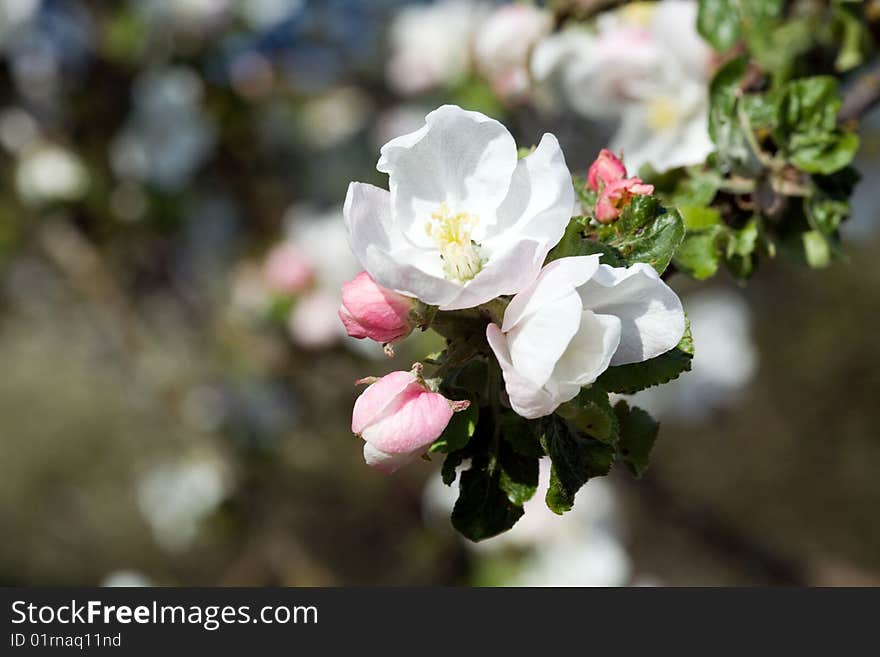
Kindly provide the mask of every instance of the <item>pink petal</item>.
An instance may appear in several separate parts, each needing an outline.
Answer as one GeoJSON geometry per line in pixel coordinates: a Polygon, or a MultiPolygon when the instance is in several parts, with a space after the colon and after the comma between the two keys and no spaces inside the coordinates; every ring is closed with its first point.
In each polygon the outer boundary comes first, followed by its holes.
{"type": "Polygon", "coordinates": [[[369,386],[355,401],[352,418],[352,432],[361,435],[368,425],[382,418],[385,414],[390,413],[399,408],[407,398],[404,394],[410,388],[415,388],[415,392],[423,389],[411,372],[397,371],[385,376],[369,386]]]}
{"type": "Polygon", "coordinates": [[[414,395],[406,394],[406,400],[392,413],[385,413],[380,420],[369,425],[362,432],[363,439],[383,452],[394,454],[407,453],[427,447],[443,432],[453,415],[453,411],[447,399],[440,394],[422,390],[414,395]]]}
{"type": "Polygon", "coordinates": [[[612,152],[607,149],[602,149],[596,159],[591,165],[588,172],[588,183],[591,189],[598,192],[600,188],[600,181],[603,185],[607,185],[626,176],[626,169],[623,163],[612,152]]]}
{"type": "Polygon", "coordinates": [[[412,328],[408,317],[414,300],[380,286],[367,272],[362,272],[351,281],[344,283],[342,289],[342,306],[338,314],[349,335],[358,339],[369,338],[381,343],[393,342],[409,334],[412,328]]]}

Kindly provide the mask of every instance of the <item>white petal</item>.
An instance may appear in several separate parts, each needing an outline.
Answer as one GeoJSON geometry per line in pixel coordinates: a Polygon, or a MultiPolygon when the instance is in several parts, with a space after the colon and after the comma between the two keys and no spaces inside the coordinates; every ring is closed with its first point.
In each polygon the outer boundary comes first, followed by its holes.
{"type": "Polygon", "coordinates": [[[390,220],[390,195],[386,190],[363,183],[350,183],[343,210],[345,221],[349,234],[349,244],[363,267],[381,285],[433,305],[441,305],[455,297],[461,291],[459,286],[441,277],[427,272],[411,263],[416,262],[430,263],[430,257],[421,257],[417,249],[406,243],[390,220]]]}
{"type": "Polygon", "coordinates": [[[676,293],[662,281],[654,269],[647,264],[639,263],[626,268],[615,268],[601,264],[595,275],[579,289],[585,309],[591,309],[598,314],[617,316],[621,321],[620,345],[611,361],[611,365],[639,362],[655,357],[675,347],[683,336],[685,328],[685,317],[681,302],[676,293]]]}
{"type": "Polygon", "coordinates": [[[514,236],[545,240],[550,249],[560,241],[574,211],[575,196],[571,175],[558,142],[553,135],[545,134],[534,152],[519,161],[515,169],[508,194],[498,209],[495,225],[487,229],[489,237],[484,243],[487,248],[492,249],[492,235],[503,240],[514,236]]]}
{"type": "Polygon", "coordinates": [[[573,290],[582,285],[595,274],[599,266],[599,255],[591,255],[557,259],[543,268],[538,278],[530,285],[519,293],[510,303],[505,312],[502,330],[507,333],[523,318],[558,299],[566,296],[573,290]]]}
{"type": "Polygon", "coordinates": [[[528,239],[517,241],[511,241],[506,250],[494,253],[480,272],[470,281],[460,288],[457,297],[441,306],[441,310],[451,310],[474,307],[502,295],[515,294],[530,284],[537,278],[549,248],[545,242],[528,239]]]}
{"type": "Polygon", "coordinates": [[[507,333],[507,341],[513,365],[520,374],[538,385],[543,385],[548,381],[558,361],[579,329],[581,323],[582,307],[581,299],[575,290],[571,290],[569,294],[543,306],[537,311],[526,316],[512,329],[507,333]]]}
{"type": "Polygon", "coordinates": [[[586,309],[582,314],[580,328],[558,361],[552,375],[553,379],[575,384],[579,387],[591,384],[607,369],[620,342],[621,322],[618,318],[610,315],[598,315],[586,309]]]}
{"type": "Polygon", "coordinates": [[[365,442],[364,447],[364,457],[366,464],[386,474],[391,474],[414,459],[418,456],[418,452],[405,453],[399,454],[391,454],[384,452],[365,442]]]}
{"type": "Polygon", "coordinates": [[[651,21],[651,31],[662,45],[668,56],[676,59],[678,64],[697,80],[708,80],[713,58],[713,52],[696,30],[698,5],[690,0],[665,0],[656,4],[651,21]]]}
{"type": "Polygon", "coordinates": [[[494,219],[494,212],[506,195],[517,160],[515,140],[501,123],[479,113],[464,110],[457,106],[445,105],[427,115],[426,125],[417,131],[394,139],[382,147],[377,169],[388,174],[396,222],[414,244],[431,244],[423,228],[433,212],[445,201],[453,212],[466,212],[478,215],[488,221],[494,219]]]}
{"type": "Polygon", "coordinates": [[[544,388],[535,384],[518,373],[511,362],[506,337],[497,325],[489,324],[487,328],[487,339],[501,367],[506,389],[511,406],[516,413],[528,419],[533,419],[551,414],[562,402],[557,400],[544,388]]]}
{"type": "Polygon", "coordinates": [[[390,196],[388,191],[366,183],[352,182],[348,188],[343,208],[343,214],[351,249],[366,268],[366,250],[369,245],[388,253],[401,241],[396,238],[391,218],[390,196]]]}

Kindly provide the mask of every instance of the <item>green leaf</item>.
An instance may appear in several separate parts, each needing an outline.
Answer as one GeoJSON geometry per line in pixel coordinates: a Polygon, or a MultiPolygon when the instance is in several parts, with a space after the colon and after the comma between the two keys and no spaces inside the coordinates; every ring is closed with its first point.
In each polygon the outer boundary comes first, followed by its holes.
{"type": "MultiPolygon", "coordinates": [[[[673,208],[656,217],[652,222],[636,230],[633,234],[622,236],[613,242],[613,246],[625,257],[628,263],[643,262],[651,265],[658,273],[662,274],[668,266],[676,250],[682,242],[685,236],[685,228],[678,210],[673,208]]],[[[647,197],[636,197],[629,207],[635,206],[638,199],[647,197]]]]}
{"type": "Polygon", "coordinates": [[[804,200],[806,212],[817,229],[826,236],[834,235],[842,222],[849,216],[851,209],[849,202],[841,199],[830,197],[818,193],[804,200]]]}
{"type": "Polygon", "coordinates": [[[704,169],[701,164],[699,167],[690,167],[687,171],[687,175],[680,180],[672,196],[672,204],[678,206],[680,211],[684,214],[684,210],[682,206],[705,207],[712,203],[722,182],[720,174],[716,171],[711,169],[704,169]]]}
{"type": "Polygon", "coordinates": [[[694,352],[694,348],[689,323],[687,323],[684,336],[676,347],[661,355],[643,362],[610,367],[600,376],[597,382],[602,388],[608,391],[622,394],[632,394],[641,390],[676,379],[682,373],[690,370],[694,352]]]}
{"type": "Polygon", "coordinates": [[[713,158],[722,173],[734,173],[748,177],[754,177],[762,168],[757,156],[750,142],[750,135],[746,133],[748,117],[741,113],[739,103],[742,92],[741,86],[747,63],[746,57],[738,57],[725,64],[715,75],[710,85],[710,102],[708,122],[709,135],[717,147],[713,158]]]}
{"type": "Polygon", "coordinates": [[[720,212],[715,208],[704,206],[682,205],[678,207],[685,226],[688,231],[701,231],[711,228],[720,224],[721,220],[720,212]]]}
{"type": "Polygon", "coordinates": [[[700,0],[698,12],[697,25],[700,34],[717,52],[725,52],[735,45],[741,36],[740,14],[735,0],[700,0]]]}
{"type": "Polygon", "coordinates": [[[778,127],[779,119],[779,105],[773,92],[763,94],[745,94],[740,99],[741,106],[753,131],[760,134],[769,133],[778,127]]]}
{"type": "Polygon", "coordinates": [[[803,251],[806,262],[810,267],[817,268],[823,268],[829,265],[831,260],[831,250],[827,240],[819,231],[813,230],[802,233],[801,237],[803,245],[803,251]]]}
{"type": "Polygon", "coordinates": [[[479,406],[473,402],[467,409],[454,413],[452,418],[442,433],[429,448],[429,452],[451,453],[465,447],[473,435],[479,419],[479,406]]]}
{"type": "Polygon", "coordinates": [[[539,457],[530,457],[520,454],[503,442],[499,448],[498,465],[500,470],[499,479],[499,486],[507,495],[510,502],[520,506],[533,497],[538,485],[539,473],[539,457]]]}
{"type": "Polygon", "coordinates": [[[457,469],[465,459],[466,455],[464,451],[460,451],[456,452],[453,452],[447,455],[441,468],[441,474],[442,480],[445,485],[449,486],[456,480],[456,471],[457,469]]]}
{"type": "Polygon", "coordinates": [[[498,471],[490,472],[485,465],[481,466],[474,463],[471,468],[461,474],[459,489],[459,496],[454,506],[451,517],[453,526],[468,539],[478,541],[495,536],[511,528],[523,514],[523,508],[510,500],[508,493],[501,488],[498,471]]]}
{"type": "Polygon", "coordinates": [[[614,407],[620,426],[620,440],[618,448],[618,457],[623,461],[634,476],[641,477],[649,465],[650,455],[659,431],[659,424],[645,411],[637,407],[630,407],[626,401],[621,400],[614,407]]]}
{"type": "Polygon", "coordinates": [[[787,84],[779,99],[779,124],[774,136],[792,163],[802,170],[810,173],[829,174],[839,170],[850,164],[859,146],[859,138],[855,133],[841,130],[837,125],[837,117],[841,104],[836,78],[828,76],[816,76],[792,81],[787,84]]]}
{"type": "Polygon", "coordinates": [[[555,513],[562,514],[572,508],[577,491],[591,478],[606,475],[610,469],[615,453],[614,448],[580,432],[567,421],[554,414],[549,417],[543,440],[545,449],[550,457],[552,465],[550,484],[546,497],[547,506],[555,513]]]}
{"type": "Polygon", "coordinates": [[[488,366],[486,360],[472,359],[460,367],[451,369],[444,378],[440,387],[442,392],[449,398],[458,398],[465,397],[485,406],[488,402],[488,392],[487,385],[488,377],[487,370],[488,366]]]}
{"type": "Polygon", "coordinates": [[[573,217],[567,227],[562,239],[550,252],[546,260],[547,263],[563,257],[599,254],[601,263],[613,266],[626,266],[625,262],[614,248],[601,242],[587,238],[584,234],[584,217],[573,217]]]}
{"type": "Polygon", "coordinates": [[[714,230],[690,234],[687,235],[684,241],[677,251],[673,259],[675,266],[681,271],[699,280],[704,280],[716,274],[719,266],[720,256],[718,241],[718,226],[714,230]]]}
{"type": "Polygon", "coordinates": [[[747,279],[753,273],[755,262],[754,253],[758,243],[759,233],[758,217],[752,217],[743,228],[738,230],[732,229],[726,231],[725,264],[732,275],[741,280],[747,279]]]}
{"type": "Polygon", "coordinates": [[[522,455],[538,458],[543,456],[544,452],[540,442],[540,421],[526,419],[513,412],[502,412],[499,418],[501,437],[513,450],[522,455]]]}
{"type": "Polygon", "coordinates": [[[617,420],[609,401],[607,392],[598,385],[593,385],[582,389],[576,398],[563,404],[555,412],[578,430],[591,436],[604,443],[612,444],[616,443],[618,436],[617,420]]]}
{"type": "Polygon", "coordinates": [[[826,140],[817,140],[813,143],[801,146],[791,154],[791,162],[804,171],[811,173],[829,174],[844,168],[852,162],[858,150],[860,142],[858,135],[851,132],[841,132],[832,139],[826,140]]]}

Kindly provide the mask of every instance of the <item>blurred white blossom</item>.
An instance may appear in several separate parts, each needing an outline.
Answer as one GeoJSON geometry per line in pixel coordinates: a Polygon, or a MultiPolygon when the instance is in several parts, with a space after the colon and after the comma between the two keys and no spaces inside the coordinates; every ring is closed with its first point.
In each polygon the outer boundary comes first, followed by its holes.
{"type": "Polygon", "coordinates": [[[481,24],[475,35],[474,52],[478,70],[489,82],[498,95],[508,98],[515,98],[523,95],[530,88],[529,55],[534,45],[551,31],[553,21],[552,14],[548,11],[527,3],[513,3],[500,6],[481,24]]]}
{"type": "MultiPolygon", "coordinates": [[[[550,463],[544,458],[540,465],[540,477],[537,492],[524,506],[525,513],[513,528],[498,536],[476,543],[467,542],[466,547],[481,558],[491,559],[506,553],[521,554],[516,570],[505,584],[527,586],[621,586],[629,582],[632,564],[620,537],[619,512],[613,486],[605,479],[593,479],[582,488],[571,511],[562,516],[556,515],[546,505],[545,500],[550,478],[550,463]]],[[[430,477],[425,488],[423,502],[427,519],[441,526],[448,526],[448,517],[458,494],[457,483],[446,487],[439,477],[430,477]]]]}
{"type": "Polygon", "coordinates": [[[684,299],[696,348],[691,371],[683,374],[677,380],[666,386],[658,386],[638,393],[634,399],[636,404],[645,408],[660,417],[674,417],[679,421],[698,424],[716,409],[736,404],[740,394],[754,378],[758,365],[758,351],[753,339],[751,315],[748,304],[736,293],[728,290],[713,288],[686,295],[684,299]]]}
{"type": "Polygon", "coordinates": [[[486,5],[465,0],[441,0],[435,4],[406,6],[395,15],[390,30],[390,58],[386,72],[389,84],[401,94],[414,94],[449,85],[461,80],[471,71],[471,45],[475,31],[488,12],[486,5]]]}
{"type": "Polygon", "coordinates": [[[362,90],[352,86],[334,88],[333,89],[304,103],[302,110],[302,118],[303,136],[310,145],[319,149],[330,148],[346,141],[364,127],[371,113],[371,100],[362,90]]]}
{"type": "Polygon", "coordinates": [[[656,3],[634,3],[599,16],[596,33],[580,25],[570,26],[540,42],[533,53],[532,70],[535,78],[562,94],[574,110],[589,118],[621,118],[621,124],[611,143],[612,150],[624,152],[627,166],[634,171],[647,164],[659,171],[702,162],[713,149],[707,130],[708,82],[711,74],[712,52],[696,31],[697,3],[689,0],[664,0],[656,3]]]}
{"type": "Polygon", "coordinates": [[[39,132],[36,122],[25,110],[15,107],[11,107],[0,112],[0,142],[10,153],[19,153],[37,138],[39,132]]]}
{"type": "Polygon", "coordinates": [[[36,204],[54,201],[71,201],[81,198],[87,188],[89,180],[88,172],[78,155],[60,146],[47,143],[43,143],[25,151],[17,163],[15,183],[18,193],[26,203],[36,204]]]}
{"type": "Polygon", "coordinates": [[[196,538],[203,520],[213,512],[229,492],[229,482],[220,463],[212,457],[199,457],[156,465],[140,478],[137,485],[137,497],[139,506],[150,526],[157,542],[168,551],[179,551],[187,548],[196,538]]]}
{"type": "Polygon", "coordinates": [[[141,587],[148,587],[155,586],[155,583],[147,576],[137,571],[131,570],[119,570],[108,573],[102,581],[100,585],[103,587],[120,587],[124,588],[141,587]]]}

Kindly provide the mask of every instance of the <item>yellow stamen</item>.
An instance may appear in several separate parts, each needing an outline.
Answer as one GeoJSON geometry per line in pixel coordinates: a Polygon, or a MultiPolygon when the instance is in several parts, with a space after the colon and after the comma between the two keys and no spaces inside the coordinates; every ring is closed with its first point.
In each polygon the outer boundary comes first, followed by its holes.
{"type": "Polygon", "coordinates": [[[448,279],[464,282],[473,278],[481,270],[483,262],[479,255],[477,246],[471,239],[471,235],[479,220],[477,216],[464,212],[453,213],[445,202],[431,215],[431,220],[425,224],[426,235],[432,237],[442,257],[444,273],[448,279]]]}
{"type": "Polygon", "coordinates": [[[652,2],[632,2],[624,5],[618,10],[619,14],[625,23],[635,27],[645,28],[649,25],[652,19],[656,3],[652,2]]]}
{"type": "Polygon", "coordinates": [[[650,128],[656,131],[660,131],[668,129],[678,123],[680,117],[679,109],[672,98],[665,96],[659,96],[648,101],[647,114],[647,122],[650,128]]]}

